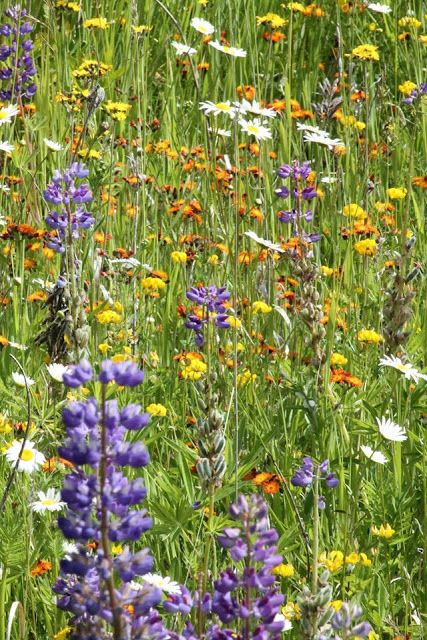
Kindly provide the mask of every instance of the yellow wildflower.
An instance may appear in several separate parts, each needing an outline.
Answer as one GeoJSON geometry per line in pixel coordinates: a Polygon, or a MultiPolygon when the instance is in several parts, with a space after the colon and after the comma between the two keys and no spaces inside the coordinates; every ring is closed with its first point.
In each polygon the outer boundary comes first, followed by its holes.
{"type": "Polygon", "coordinates": [[[281,610],[282,613],[287,620],[295,620],[297,621],[301,619],[301,609],[299,605],[293,602],[288,602],[281,610]]]}
{"type": "Polygon", "coordinates": [[[182,366],[181,377],[184,379],[192,380],[192,381],[200,379],[207,369],[207,364],[202,361],[202,360],[188,356],[187,356],[186,361],[182,366]]]}
{"type": "Polygon", "coordinates": [[[374,45],[368,44],[362,44],[352,50],[352,55],[362,60],[379,61],[378,47],[374,45]]]}
{"type": "Polygon", "coordinates": [[[118,555],[122,553],[123,549],[122,545],[118,544],[114,545],[112,545],[111,550],[112,554],[114,555],[118,555]]]}
{"type": "Polygon", "coordinates": [[[375,239],[368,239],[362,240],[355,243],[354,247],[355,251],[361,255],[365,255],[372,256],[376,254],[378,248],[375,239]]]}
{"type": "Polygon", "coordinates": [[[282,563],[272,568],[272,573],[281,577],[286,578],[294,576],[295,572],[293,565],[289,563],[289,564],[282,563]]]}
{"type": "Polygon", "coordinates": [[[154,403],[149,405],[146,409],[146,411],[150,414],[154,416],[162,417],[166,416],[167,412],[167,411],[166,407],[161,404],[156,404],[154,403]]]}
{"type": "Polygon", "coordinates": [[[368,567],[372,565],[372,560],[369,559],[365,553],[361,552],[360,555],[360,564],[362,564],[362,566],[368,567]]]}
{"type": "Polygon", "coordinates": [[[387,522],[384,526],[382,523],[378,529],[375,525],[371,527],[371,531],[373,535],[387,539],[391,538],[394,535],[395,531],[387,522]]]}
{"type": "Polygon", "coordinates": [[[186,264],[187,260],[187,256],[186,252],[182,251],[173,251],[171,254],[171,258],[175,263],[182,264],[186,264]]]}
{"type": "Polygon", "coordinates": [[[358,563],[359,561],[359,554],[355,553],[357,552],[352,552],[352,553],[345,557],[345,563],[348,564],[354,565],[358,563]]]}
{"type": "Polygon", "coordinates": [[[12,425],[11,424],[3,414],[0,414],[0,434],[5,434],[10,433],[13,429],[12,425]]]}
{"type": "Polygon", "coordinates": [[[212,254],[208,259],[208,263],[213,266],[217,266],[219,262],[219,256],[215,254],[212,254]]]}
{"type": "Polygon", "coordinates": [[[340,610],[343,604],[343,601],[341,600],[335,600],[330,602],[330,605],[336,612],[340,610]]]}
{"type": "Polygon", "coordinates": [[[164,289],[166,287],[166,283],[162,279],[153,277],[149,277],[142,279],[141,283],[145,294],[154,293],[164,289]]]}
{"type": "Polygon", "coordinates": [[[272,311],[272,307],[267,304],[263,301],[255,301],[252,305],[252,310],[254,314],[263,313],[261,314],[266,314],[271,312],[272,311]]]}
{"type": "Polygon", "coordinates": [[[133,32],[137,34],[146,33],[150,32],[153,28],[152,26],[146,25],[132,25],[131,28],[133,32]]]}
{"type": "Polygon", "coordinates": [[[416,29],[420,27],[422,23],[419,20],[412,16],[405,16],[398,21],[399,26],[402,27],[410,28],[414,28],[416,29]]]}
{"type": "Polygon", "coordinates": [[[287,4],[287,8],[293,11],[298,11],[296,12],[304,13],[305,11],[305,6],[298,2],[290,2],[287,4]]]}
{"type": "Polygon", "coordinates": [[[241,327],[241,323],[240,319],[234,316],[228,316],[226,320],[229,325],[233,328],[237,328],[237,329],[241,327]]]}
{"type": "Polygon", "coordinates": [[[387,189],[387,194],[391,200],[402,199],[407,195],[407,189],[402,187],[393,187],[387,189]]]}
{"type": "Polygon", "coordinates": [[[102,343],[98,345],[98,348],[101,354],[104,355],[108,352],[107,351],[112,347],[106,343],[102,343]]]}
{"type": "Polygon", "coordinates": [[[342,568],[344,564],[344,555],[342,551],[337,550],[333,550],[327,555],[325,552],[321,554],[319,559],[320,563],[324,565],[331,572],[335,572],[342,568]]]}
{"type": "Polygon", "coordinates": [[[366,218],[367,217],[367,213],[363,208],[356,204],[348,204],[343,207],[343,214],[347,217],[353,217],[361,220],[366,218]]]}
{"type": "Polygon", "coordinates": [[[125,120],[128,113],[132,107],[132,106],[126,103],[118,102],[114,102],[109,100],[104,107],[104,109],[112,119],[117,121],[121,121],[125,120]]]}
{"type": "MultiPolygon", "coordinates": [[[[62,629],[53,636],[53,640],[65,640],[73,629],[72,627],[67,626],[62,629]]],[[[72,3],[67,3],[70,4],[72,3]]]]}
{"type": "Polygon", "coordinates": [[[409,95],[413,89],[415,89],[417,86],[414,82],[410,81],[405,81],[405,82],[399,85],[399,90],[405,95],[409,95]]]}
{"type": "Polygon", "coordinates": [[[376,332],[372,330],[363,329],[358,332],[357,337],[358,341],[373,344],[378,344],[384,341],[382,336],[376,332]]]}
{"type": "Polygon", "coordinates": [[[330,365],[336,365],[343,366],[347,364],[348,360],[346,357],[336,352],[334,352],[331,356],[330,361],[330,365]]]}
{"type": "Polygon", "coordinates": [[[97,321],[101,324],[118,324],[124,319],[121,315],[115,311],[111,310],[106,310],[99,312],[96,316],[97,321]]]}
{"type": "Polygon", "coordinates": [[[249,369],[245,369],[241,374],[238,374],[237,378],[237,382],[239,386],[243,386],[251,382],[255,382],[257,375],[252,373],[249,369]]]}
{"type": "Polygon", "coordinates": [[[322,275],[329,276],[333,275],[334,271],[335,270],[327,266],[322,265],[320,268],[320,271],[322,275]]]}
{"type": "Polygon", "coordinates": [[[104,76],[112,69],[111,65],[96,61],[97,60],[87,59],[89,60],[84,60],[77,70],[72,71],[72,76],[79,78],[96,78],[104,76]]]}
{"type": "Polygon", "coordinates": [[[289,21],[276,14],[272,12],[268,12],[265,16],[257,16],[256,18],[258,26],[264,24],[268,23],[273,29],[277,29],[287,25],[289,21]]]}
{"type": "Polygon", "coordinates": [[[83,22],[83,26],[84,28],[93,29],[100,29],[104,30],[110,27],[109,26],[107,19],[103,17],[98,18],[87,19],[83,22]]]}

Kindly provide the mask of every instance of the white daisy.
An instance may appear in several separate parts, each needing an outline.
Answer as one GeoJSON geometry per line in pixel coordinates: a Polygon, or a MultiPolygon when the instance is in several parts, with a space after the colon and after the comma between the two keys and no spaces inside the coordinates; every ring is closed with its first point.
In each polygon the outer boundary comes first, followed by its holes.
{"type": "Polygon", "coordinates": [[[230,101],[226,101],[215,103],[211,101],[205,101],[199,103],[200,110],[204,111],[205,115],[209,115],[212,114],[216,116],[222,113],[226,114],[232,119],[236,116],[236,109],[231,105],[230,101]]]}
{"type": "Polygon", "coordinates": [[[63,382],[63,375],[68,371],[68,367],[65,366],[59,363],[54,363],[47,365],[47,368],[48,372],[53,379],[58,382],[63,382]]]}
{"type": "Polygon", "coordinates": [[[14,145],[11,144],[7,141],[3,141],[5,142],[0,142],[0,151],[2,151],[6,153],[10,153],[15,149],[14,145]]]}
{"type": "Polygon", "coordinates": [[[285,253],[285,250],[278,244],[276,244],[267,239],[262,238],[258,236],[255,232],[251,231],[247,231],[243,233],[257,243],[269,249],[279,253],[285,253]]]}
{"type": "Polygon", "coordinates": [[[17,372],[12,372],[12,378],[15,384],[18,386],[22,387],[31,386],[35,384],[35,380],[21,373],[17,372]]]}
{"type": "Polygon", "coordinates": [[[404,441],[408,438],[405,433],[405,429],[399,425],[388,418],[381,417],[381,419],[377,418],[376,419],[380,434],[385,438],[392,441],[396,442],[400,442],[404,441]]]}
{"type": "Polygon", "coordinates": [[[277,114],[274,110],[270,108],[262,107],[258,101],[254,100],[251,102],[243,98],[242,102],[234,102],[234,106],[235,106],[240,115],[244,115],[248,113],[260,116],[269,118],[273,118],[277,116],[277,114]]]}
{"type": "Polygon", "coordinates": [[[222,128],[216,129],[208,128],[209,132],[213,133],[215,135],[223,137],[231,137],[231,135],[232,135],[230,130],[220,129],[222,128]]]}
{"type": "Polygon", "coordinates": [[[196,49],[182,43],[173,41],[171,44],[176,50],[177,55],[192,55],[196,53],[196,49]]]}
{"type": "MultiPolygon", "coordinates": [[[[148,573],[142,576],[141,575],[141,580],[160,589],[164,592],[168,594],[174,594],[178,595],[181,594],[181,590],[180,586],[176,581],[172,581],[170,577],[164,577],[158,574],[148,573]]],[[[137,590],[141,589],[143,585],[137,582],[132,582],[131,587],[137,590]]]]}
{"type": "Polygon", "coordinates": [[[63,150],[63,147],[58,143],[45,137],[43,140],[46,146],[51,150],[56,152],[59,151],[63,150]]]}
{"type": "Polygon", "coordinates": [[[211,23],[206,20],[202,18],[195,17],[191,20],[190,25],[196,30],[204,35],[209,35],[215,32],[215,27],[211,23]]]}
{"type": "Polygon", "coordinates": [[[56,491],[52,488],[49,488],[46,493],[42,491],[37,492],[38,499],[30,504],[30,508],[35,512],[39,513],[60,511],[67,503],[60,501],[60,493],[56,491]]]}
{"type": "Polygon", "coordinates": [[[311,142],[322,145],[327,146],[331,150],[336,146],[343,146],[343,142],[337,138],[335,139],[331,138],[329,133],[317,127],[312,126],[308,125],[302,125],[299,123],[297,123],[297,130],[305,132],[303,138],[305,142],[311,142]]]}
{"type": "Polygon", "coordinates": [[[395,356],[385,356],[380,359],[379,366],[385,366],[390,367],[396,369],[404,375],[405,379],[412,380],[417,383],[420,379],[427,380],[427,375],[419,372],[413,365],[409,363],[405,363],[399,358],[395,356]]]}
{"type": "Polygon", "coordinates": [[[387,14],[391,13],[392,10],[390,6],[378,3],[368,3],[367,8],[370,10],[378,13],[387,14]]]}
{"type": "Polygon", "coordinates": [[[9,106],[0,107],[0,126],[6,123],[9,124],[12,122],[12,118],[18,114],[19,113],[19,109],[17,105],[7,105],[9,106]]]}
{"type": "Polygon", "coordinates": [[[375,462],[381,464],[385,464],[388,460],[384,454],[382,452],[378,451],[374,451],[371,447],[362,445],[361,444],[360,448],[365,455],[366,457],[375,462]]]}
{"type": "Polygon", "coordinates": [[[333,184],[337,182],[337,177],[335,176],[325,176],[321,178],[321,183],[328,184],[333,184]]]}
{"type": "Polygon", "coordinates": [[[208,44],[217,50],[231,56],[236,57],[246,57],[247,52],[240,48],[224,45],[217,41],[210,41],[208,44]]]}
{"type": "Polygon", "coordinates": [[[260,119],[255,119],[251,121],[247,121],[242,119],[243,120],[239,120],[239,123],[243,132],[247,133],[254,136],[258,140],[262,140],[271,139],[272,137],[271,131],[263,125],[260,119]]]}
{"type": "Polygon", "coordinates": [[[5,452],[6,459],[14,466],[19,459],[19,463],[16,469],[21,472],[31,473],[36,470],[45,462],[45,456],[34,448],[34,444],[30,440],[26,440],[23,450],[21,454],[22,441],[15,440],[5,452]]]}

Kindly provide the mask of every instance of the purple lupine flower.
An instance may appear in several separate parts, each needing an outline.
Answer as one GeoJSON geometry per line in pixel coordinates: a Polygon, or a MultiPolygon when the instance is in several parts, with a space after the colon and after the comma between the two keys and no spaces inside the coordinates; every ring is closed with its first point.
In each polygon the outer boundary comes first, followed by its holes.
{"type": "Polygon", "coordinates": [[[204,340],[203,329],[209,318],[209,314],[211,314],[216,327],[220,329],[225,329],[230,328],[228,317],[224,303],[229,300],[231,294],[223,287],[217,288],[214,284],[207,287],[191,287],[186,294],[187,299],[203,307],[203,318],[190,313],[184,325],[195,332],[195,342],[198,347],[203,346],[204,340]]]}
{"type": "Polygon", "coordinates": [[[427,83],[421,83],[418,87],[414,88],[407,97],[401,101],[405,104],[412,104],[419,98],[427,94],[427,83]]]}
{"type": "Polygon", "coordinates": [[[76,180],[85,179],[89,173],[83,163],[74,162],[63,171],[55,170],[52,178],[52,182],[48,184],[43,194],[46,202],[58,208],[49,211],[45,219],[47,225],[56,231],[56,237],[49,238],[47,245],[58,253],[64,252],[63,241],[66,235],[70,226],[72,239],[79,239],[79,229],[88,229],[95,223],[95,219],[91,213],[87,211],[83,205],[91,201],[93,196],[88,183],[76,184],[76,180]]]}
{"type": "MultiPolygon", "coordinates": [[[[358,618],[360,618],[363,612],[362,608],[357,604],[351,604],[344,602],[340,609],[333,616],[331,623],[333,629],[340,632],[344,632],[346,638],[357,637],[367,637],[371,629],[371,625],[366,622],[357,622],[358,618]]],[[[337,640],[342,634],[334,636],[337,640]]]]}
{"type": "MultiPolygon", "coordinates": [[[[326,459],[315,467],[313,460],[309,457],[305,457],[301,466],[295,473],[290,482],[295,486],[302,487],[306,487],[311,486],[317,473],[319,479],[324,481],[328,488],[334,488],[339,485],[339,481],[334,472],[329,472],[329,460],[326,459]]],[[[324,508],[322,505],[320,508],[324,508]]]]}
{"type": "MultiPolygon", "coordinates": [[[[128,443],[124,439],[128,431],[143,428],[149,419],[139,405],[130,405],[120,410],[115,400],[104,400],[100,406],[94,397],[82,402],[71,402],[63,411],[63,419],[66,429],[66,438],[58,453],[76,466],[64,479],[61,497],[67,505],[67,511],[58,518],[58,525],[64,536],[76,542],[76,549],[61,560],[61,575],[53,589],[58,595],[58,607],[72,614],[72,640],[89,640],[104,636],[105,623],[116,625],[118,620],[124,637],[140,638],[139,632],[148,636],[152,632],[157,640],[164,640],[171,635],[165,631],[161,619],[153,609],[163,598],[161,590],[147,583],[135,590],[130,582],[136,577],[143,576],[153,568],[153,559],[148,549],[141,549],[133,554],[125,543],[120,555],[113,557],[104,537],[111,542],[136,542],[153,524],[145,509],[133,509],[147,496],[142,477],[130,479],[121,471],[124,464],[136,467],[146,466],[150,459],[143,442],[128,443]],[[87,545],[88,541],[98,541],[97,547],[90,551],[87,545]],[[111,589],[115,599],[114,610],[112,606],[111,589]]],[[[134,363],[114,363],[107,361],[102,364],[99,379],[103,385],[113,379],[119,384],[134,386],[143,380],[143,374],[134,363]]],[[[93,370],[89,363],[82,362],[71,367],[64,381],[70,387],[77,387],[93,378],[93,370]]]]}
{"type": "Polygon", "coordinates": [[[22,38],[30,33],[33,29],[32,23],[23,19],[28,15],[26,10],[17,5],[4,10],[4,17],[10,20],[0,25],[0,36],[10,41],[0,45],[0,60],[6,64],[0,71],[0,100],[8,101],[18,99],[23,102],[27,99],[31,99],[37,91],[37,86],[34,81],[37,71],[30,53],[34,47],[33,41],[29,38],[22,38]]]}

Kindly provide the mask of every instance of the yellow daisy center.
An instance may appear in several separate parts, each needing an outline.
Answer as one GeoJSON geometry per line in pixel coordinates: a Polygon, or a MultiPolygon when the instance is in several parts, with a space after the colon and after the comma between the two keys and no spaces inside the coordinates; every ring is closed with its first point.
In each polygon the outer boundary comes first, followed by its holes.
{"type": "Polygon", "coordinates": [[[216,108],[223,111],[230,111],[231,109],[230,105],[226,104],[228,103],[220,102],[215,105],[216,108]]]}
{"type": "Polygon", "coordinates": [[[35,455],[33,450],[31,449],[24,449],[20,457],[21,457],[21,460],[26,461],[30,461],[34,459],[35,455]]]}
{"type": "Polygon", "coordinates": [[[41,504],[44,506],[51,506],[56,504],[56,500],[49,499],[45,499],[41,501],[41,504]]]}

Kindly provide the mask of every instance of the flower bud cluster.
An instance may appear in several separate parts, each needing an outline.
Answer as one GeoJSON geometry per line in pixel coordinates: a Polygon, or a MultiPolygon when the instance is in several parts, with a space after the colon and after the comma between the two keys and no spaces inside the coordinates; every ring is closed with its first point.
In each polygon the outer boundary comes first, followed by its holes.
{"type": "Polygon", "coordinates": [[[201,317],[195,314],[190,314],[185,324],[186,327],[195,331],[195,342],[197,346],[202,346],[204,343],[203,328],[209,320],[210,315],[212,317],[217,328],[230,328],[228,317],[224,303],[228,301],[230,297],[230,293],[223,287],[218,288],[214,285],[197,288],[192,286],[186,294],[188,300],[194,302],[202,307],[203,312],[201,317]]]}
{"type": "Polygon", "coordinates": [[[28,14],[26,10],[17,5],[5,9],[4,15],[7,19],[0,26],[0,59],[2,63],[0,71],[0,100],[8,101],[18,98],[22,101],[26,99],[32,99],[37,90],[37,84],[33,81],[37,71],[31,53],[34,46],[33,41],[27,36],[34,28],[26,18],[28,14]]]}
{"type": "Polygon", "coordinates": [[[51,183],[49,183],[43,194],[46,201],[59,209],[50,210],[46,218],[46,224],[56,231],[56,235],[49,238],[47,245],[57,253],[64,253],[65,249],[63,240],[69,232],[72,239],[77,239],[79,235],[79,229],[86,229],[92,226],[95,220],[92,214],[86,210],[85,204],[92,201],[93,196],[88,184],[84,182],[77,185],[76,181],[86,178],[89,174],[83,163],[74,162],[63,171],[55,170],[51,183]]]}

